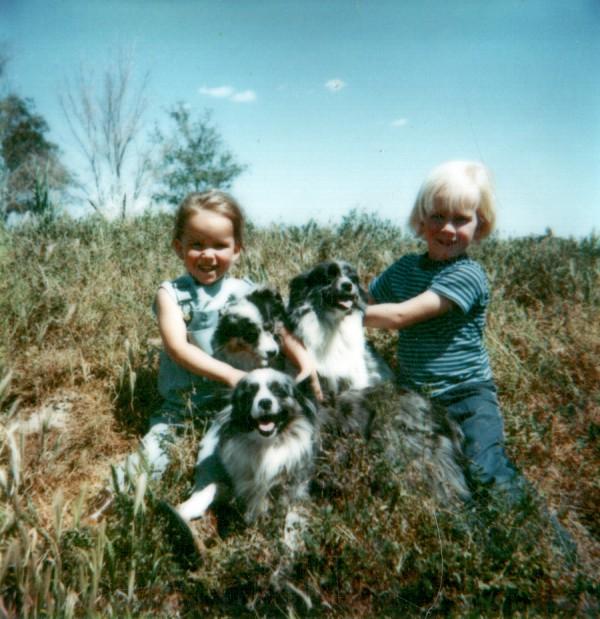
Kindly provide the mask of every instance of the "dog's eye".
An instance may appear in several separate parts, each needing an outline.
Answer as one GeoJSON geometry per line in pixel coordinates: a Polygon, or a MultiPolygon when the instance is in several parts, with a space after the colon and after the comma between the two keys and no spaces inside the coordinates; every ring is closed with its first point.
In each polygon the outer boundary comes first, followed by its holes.
{"type": "Polygon", "coordinates": [[[238,407],[244,410],[249,408],[254,397],[258,391],[259,387],[256,383],[249,382],[246,380],[242,380],[235,389],[233,393],[233,401],[238,407]]]}
{"type": "Polygon", "coordinates": [[[239,335],[240,331],[240,321],[234,316],[225,316],[221,322],[219,326],[219,330],[227,337],[234,337],[239,335]]]}
{"type": "Polygon", "coordinates": [[[231,339],[237,337],[251,345],[255,345],[259,337],[259,330],[255,324],[246,318],[231,316],[222,323],[220,329],[223,335],[231,339]]]}
{"type": "Polygon", "coordinates": [[[324,266],[320,266],[312,271],[308,279],[309,288],[310,287],[318,286],[327,284],[332,276],[330,275],[329,268],[325,268],[324,266]]]}
{"type": "Polygon", "coordinates": [[[332,279],[336,278],[337,277],[341,275],[340,270],[338,265],[334,263],[329,266],[327,272],[328,277],[332,279]]]}
{"type": "Polygon", "coordinates": [[[290,392],[286,385],[282,383],[278,382],[273,382],[268,385],[270,390],[277,398],[283,398],[289,396],[290,392]]]}
{"type": "Polygon", "coordinates": [[[259,337],[259,329],[254,324],[247,320],[244,325],[244,329],[242,330],[241,337],[247,342],[252,345],[257,344],[259,337]]]}
{"type": "Polygon", "coordinates": [[[353,281],[354,283],[358,283],[358,274],[356,270],[352,267],[348,265],[346,265],[343,270],[343,274],[349,279],[353,281]]]}

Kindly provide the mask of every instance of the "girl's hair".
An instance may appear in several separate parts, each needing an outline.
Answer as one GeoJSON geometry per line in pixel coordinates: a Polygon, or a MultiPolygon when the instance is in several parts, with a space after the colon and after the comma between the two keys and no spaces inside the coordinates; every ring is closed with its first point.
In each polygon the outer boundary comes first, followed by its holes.
{"type": "Polygon", "coordinates": [[[175,215],[175,219],[173,231],[173,240],[181,240],[185,227],[190,216],[195,213],[201,210],[208,210],[219,214],[229,219],[233,225],[234,239],[239,248],[243,248],[244,221],[244,215],[242,209],[234,198],[230,195],[224,192],[216,190],[211,190],[204,192],[194,192],[187,195],[179,206],[175,215]]]}
{"type": "Polygon", "coordinates": [[[468,161],[450,161],[440,165],[433,169],[423,183],[416,198],[409,220],[409,225],[419,237],[422,232],[422,224],[433,211],[436,206],[436,198],[443,200],[448,211],[476,210],[478,220],[478,238],[482,239],[488,236],[494,228],[496,215],[491,175],[485,166],[481,163],[468,161]]]}

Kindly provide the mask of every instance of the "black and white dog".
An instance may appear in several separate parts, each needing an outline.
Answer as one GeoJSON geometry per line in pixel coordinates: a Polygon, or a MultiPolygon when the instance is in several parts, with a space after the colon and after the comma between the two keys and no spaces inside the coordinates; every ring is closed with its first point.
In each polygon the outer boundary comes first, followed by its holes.
{"type": "Polygon", "coordinates": [[[308,384],[296,385],[292,377],[267,367],[249,372],[236,386],[231,397],[231,404],[219,414],[202,440],[198,457],[196,486],[191,496],[177,507],[178,514],[187,522],[200,517],[212,506],[233,500],[239,507],[246,522],[250,523],[267,510],[270,497],[277,494],[287,505],[306,497],[313,467],[318,435],[316,407],[310,396],[308,384]]]}
{"type": "Polygon", "coordinates": [[[391,462],[400,470],[411,466],[429,484],[434,495],[445,503],[458,498],[467,499],[469,492],[465,478],[460,428],[426,399],[415,393],[400,393],[392,383],[393,372],[374,352],[366,340],[362,322],[368,296],[360,286],[356,270],[348,263],[336,260],[322,263],[291,280],[288,312],[292,330],[315,358],[319,375],[333,402],[323,408],[324,426],[344,436],[349,431],[358,431],[379,441],[391,462]]]}
{"type": "Polygon", "coordinates": [[[367,299],[366,294],[360,286],[356,270],[346,262],[334,260],[321,263],[305,273],[296,276],[290,283],[288,311],[292,331],[312,354],[316,362],[319,376],[330,393],[337,394],[348,389],[361,390],[392,378],[391,371],[372,349],[365,338],[362,322],[367,299]]]}
{"type": "Polygon", "coordinates": [[[286,322],[286,313],[282,298],[278,292],[265,287],[260,287],[241,297],[232,297],[220,312],[216,329],[212,339],[212,345],[215,357],[241,370],[248,371],[262,367],[281,367],[282,360],[278,330],[286,322]]]}

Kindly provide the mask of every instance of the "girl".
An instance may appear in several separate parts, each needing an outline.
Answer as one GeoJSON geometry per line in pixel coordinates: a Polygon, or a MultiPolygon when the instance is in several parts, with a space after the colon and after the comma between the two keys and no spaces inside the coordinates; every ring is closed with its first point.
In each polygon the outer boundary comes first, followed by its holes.
{"type": "MultiPolygon", "coordinates": [[[[161,477],[169,462],[169,447],[173,441],[174,430],[181,427],[186,417],[205,414],[214,407],[221,386],[233,388],[245,373],[212,357],[211,339],[217,324],[218,313],[230,297],[244,295],[254,287],[249,280],[229,277],[228,272],[238,259],[243,247],[243,215],[237,202],[228,194],[218,191],[210,191],[205,193],[192,193],[185,198],[176,213],[172,244],[187,273],[174,280],[163,282],[159,287],[154,306],[164,350],[161,354],[158,380],[160,393],[164,401],[159,413],[151,419],[149,432],[143,437],[140,451],[128,457],[124,466],[117,470],[117,482],[121,485],[126,474],[132,479],[136,478],[143,463],[148,467],[153,478],[161,477]]],[[[298,381],[310,375],[318,398],[320,394],[314,365],[308,353],[294,336],[284,330],[281,334],[283,351],[300,370],[298,381]]]]}
{"type": "Polygon", "coordinates": [[[460,424],[465,438],[464,446],[474,481],[504,489],[516,500],[521,494],[521,479],[504,453],[503,423],[484,340],[485,314],[489,299],[487,279],[482,267],[467,255],[469,245],[490,235],[495,223],[495,209],[489,172],[482,164],[465,161],[450,161],[434,169],[424,182],[417,196],[409,221],[414,232],[426,241],[426,254],[402,256],[368,286],[374,304],[367,307],[365,326],[399,330],[397,358],[400,386],[424,393],[445,406],[450,416],[460,424]]]}

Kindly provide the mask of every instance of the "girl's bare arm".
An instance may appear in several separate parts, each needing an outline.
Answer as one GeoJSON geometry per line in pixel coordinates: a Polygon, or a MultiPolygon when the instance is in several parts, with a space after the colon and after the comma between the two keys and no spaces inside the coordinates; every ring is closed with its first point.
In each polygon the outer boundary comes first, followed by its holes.
{"type": "Polygon", "coordinates": [[[298,338],[284,328],[281,330],[282,348],[285,355],[300,369],[295,381],[299,382],[310,376],[311,386],[316,397],[319,401],[323,400],[323,396],[319,381],[315,363],[313,357],[298,338]]]}
{"type": "Polygon", "coordinates": [[[219,381],[233,387],[246,373],[214,358],[188,341],[186,327],[180,307],[169,295],[164,289],[159,289],[156,299],[156,306],[159,330],[165,350],[170,357],[178,364],[193,373],[214,380],[219,381]]]}

